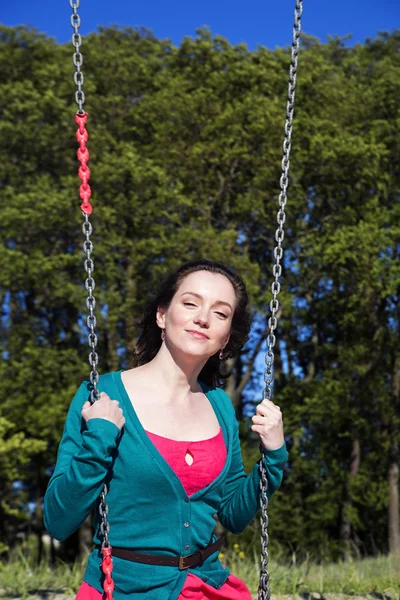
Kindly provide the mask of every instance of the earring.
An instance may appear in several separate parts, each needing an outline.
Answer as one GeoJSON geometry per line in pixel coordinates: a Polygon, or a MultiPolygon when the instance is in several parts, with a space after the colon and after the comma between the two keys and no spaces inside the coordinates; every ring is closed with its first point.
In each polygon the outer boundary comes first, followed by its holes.
{"type": "Polygon", "coordinates": [[[222,360],[223,358],[223,350],[221,349],[219,353],[219,359],[222,360]]]}
{"type": "Polygon", "coordinates": [[[165,338],[165,331],[166,330],[162,329],[161,334],[161,338],[164,342],[165,338]]]}

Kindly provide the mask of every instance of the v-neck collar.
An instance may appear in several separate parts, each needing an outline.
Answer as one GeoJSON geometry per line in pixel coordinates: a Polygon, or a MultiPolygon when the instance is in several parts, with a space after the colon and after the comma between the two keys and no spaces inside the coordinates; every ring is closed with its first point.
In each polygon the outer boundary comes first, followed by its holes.
{"type": "MultiPolygon", "coordinates": [[[[140,438],[145,445],[157,464],[174,486],[177,492],[187,498],[187,494],[178,476],[165,459],[151,440],[141,423],[130,399],[122,379],[122,374],[123,370],[113,372],[113,378],[126,412],[130,415],[130,419],[140,438]]],[[[213,408],[223,432],[225,444],[228,450],[224,467],[215,480],[189,497],[193,499],[202,494],[207,490],[217,484],[224,475],[229,467],[231,457],[229,450],[231,446],[230,434],[230,430],[213,392],[206,384],[198,380],[199,383],[204,393],[210,402],[213,408]]]]}

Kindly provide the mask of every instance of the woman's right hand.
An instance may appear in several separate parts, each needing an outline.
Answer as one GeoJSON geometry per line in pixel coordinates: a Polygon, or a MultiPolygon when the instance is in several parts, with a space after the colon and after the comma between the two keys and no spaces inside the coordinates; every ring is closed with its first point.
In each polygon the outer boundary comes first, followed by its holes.
{"type": "Polygon", "coordinates": [[[90,401],[85,402],[82,408],[81,414],[86,422],[93,418],[100,418],[113,422],[121,430],[125,423],[126,422],[121,408],[119,408],[119,402],[115,400],[111,400],[105,392],[101,392],[98,400],[97,400],[91,405],[90,401]]]}

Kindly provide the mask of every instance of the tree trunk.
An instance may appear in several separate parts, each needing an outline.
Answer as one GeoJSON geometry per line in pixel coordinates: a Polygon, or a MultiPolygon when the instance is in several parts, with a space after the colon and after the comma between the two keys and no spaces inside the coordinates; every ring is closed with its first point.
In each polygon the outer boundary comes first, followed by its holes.
{"type": "Polygon", "coordinates": [[[351,559],[350,550],[351,524],[350,516],[352,503],[352,482],[357,475],[359,470],[360,460],[360,444],[359,439],[355,438],[353,442],[350,467],[350,471],[345,481],[343,491],[343,497],[340,528],[340,538],[343,548],[343,560],[346,562],[351,559]]]}
{"type": "MultiPolygon", "coordinates": [[[[241,371],[241,377],[236,377],[236,388],[234,391],[235,396],[231,396],[233,399],[233,403],[235,404],[237,395],[240,398],[245,387],[250,380],[252,375],[255,361],[261,350],[262,345],[265,339],[268,334],[269,329],[267,323],[264,329],[258,338],[257,342],[248,358],[246,369],[244,373],[242,368],[241,371]]],[[[281,365],[279,350],[275,349],[279,355],[278,364],[281,365]]],[[[260,392],[260,402],[262,399],[262,395],[260,392]]],[[[279,312],[278,310],[277,318],[279,318],[279,312]]]]}
{"type": "Polygon", "coordinates": [[[398,355],[395,361],[392,384],[392,393],[394,412],[394,416],[393,423],[391,427],[392,439],[392,443],[389,456],[388,480],[389,494],[388,519],[388,541],[389,553],[400,554],[400,534],[399,511],[399,445],[397,440],[398,430],[397,422],[400,406],[400,355],[398,355]]]}

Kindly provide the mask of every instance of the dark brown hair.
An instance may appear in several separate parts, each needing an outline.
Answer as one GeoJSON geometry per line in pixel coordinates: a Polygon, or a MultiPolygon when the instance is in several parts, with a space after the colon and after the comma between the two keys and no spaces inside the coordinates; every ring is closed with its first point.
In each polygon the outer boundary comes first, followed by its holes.
{"type": "Polygon", "coordinates": [[[160,329],[156,321],[156,314],[159,307],[168,309],[171,301],[185,277],[194,272],[201,271],[206,271],[223,275],[228,278],[234,288],[236,296],[236,304],[231,325],[231,335],[228,343],[223,351],[223,360],[219,360],[219,352],[209,358],[199,375],[199,379],[211,387],[221,386],[221,380],[228,378],[220,370],[221,363],[232,357],[236,356],[249,338],[251,318],[248,306],[248,295],[244,281],[234,270],[221,263],[204,259],[187,261],[175,270],[168,273],[158,287],[156,293],[151,293],[148,298],[145,307],[143,316],[136,325],[141,329],[141,333],[133,351],[136,367],[150,362],[156,356],[162,343],[160,329]]]}

